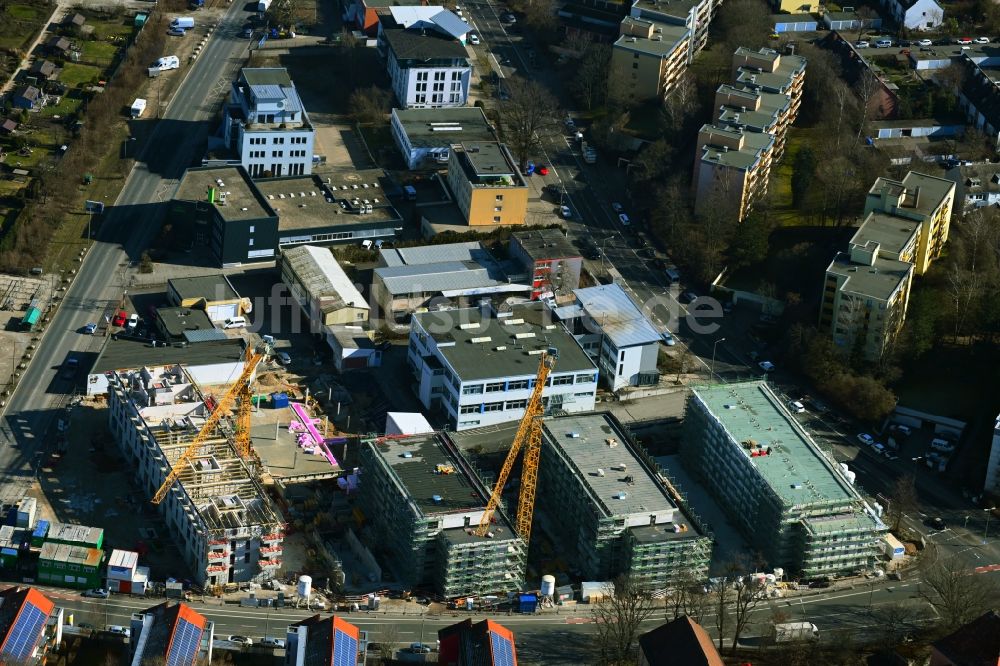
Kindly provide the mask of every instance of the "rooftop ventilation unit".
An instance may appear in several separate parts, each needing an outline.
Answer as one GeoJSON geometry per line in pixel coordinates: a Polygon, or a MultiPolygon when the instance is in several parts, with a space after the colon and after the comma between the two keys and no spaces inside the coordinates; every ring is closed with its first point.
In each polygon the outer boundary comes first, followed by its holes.
{"type": "Polygon", "coordinates": [[[475,337],[470,339],[470,342],[474,344],[486,343],[491,342],[491,337],[487,336],[483,337],[475,337]]]}

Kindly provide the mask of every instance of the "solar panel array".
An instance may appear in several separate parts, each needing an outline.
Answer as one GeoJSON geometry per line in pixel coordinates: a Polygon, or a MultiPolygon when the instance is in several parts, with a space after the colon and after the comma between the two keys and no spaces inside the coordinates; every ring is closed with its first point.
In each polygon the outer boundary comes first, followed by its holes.
{"type": "Polygon", "coordinates": [[[490,633],[494,666],[516,666],[513,643],[511,641],[495,632],[490,633]]]}
{"type": "Polygon", "coordinates": [[[333,666],[357,666],[358,648],[358,640],[342,631],[338,629],[334,631],[333,666]]]}
{"type": "Polygon", "coordinates": [[[29,603],[25,603],[16,621],[9,634],[2,651],[3,655],[13,660],[27,660],[30,656],[40,639],[42,630],[47,620],[47,614],[37,607],[29,603]]]}
{"type": "Polygon", "coordinates": [[[191,666],[196,659],[200,646],[203,630],[182,618],[178,618],[167,658],[167,666],[191,666]]]}

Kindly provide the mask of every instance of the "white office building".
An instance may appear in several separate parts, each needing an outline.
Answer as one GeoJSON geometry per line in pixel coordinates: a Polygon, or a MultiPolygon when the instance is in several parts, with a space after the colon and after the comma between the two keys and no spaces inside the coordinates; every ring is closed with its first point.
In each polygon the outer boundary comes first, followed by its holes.
{"type": "Polygon", "coordinates": [[[466,47],[452,37],[433,30],[411,30],[395,28],[382,30],[379,37],[379,48],[385,57],[393,91],[401,108],[436,108],[464,106],[467,102],[472,71],[466,47]]]}
{"type": "Polygon", "coordinates": [[[457,431],[519,420],[522,416],[533,388],[541,353],[554,348],[559,355],[543,393],[546,412],[584,412],[594,409],[598,375],[594,363],[564,327],[551,322],[551,313],[543,303],[517,305],[507,311],[470,308],[416,314],[412,318],[407,361],[418,384],[417,393],[425,408],[441,412],[457,431]]]}
{"type": "Polygon", "coordinates": [[[244,68],[232,86],[230,102],[226,107],[223,126],[225,145],[239,155],[240,163],[253,178],[265,178],[308,175],[312,173],[314,142],[314,129],[293,83],[284,68],[244,68]]]}

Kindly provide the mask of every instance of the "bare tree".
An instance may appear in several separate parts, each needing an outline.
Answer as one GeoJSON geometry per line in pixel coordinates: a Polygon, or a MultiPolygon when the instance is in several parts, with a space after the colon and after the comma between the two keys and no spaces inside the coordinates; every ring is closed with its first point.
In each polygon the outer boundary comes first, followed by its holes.
{"type": "Polygon", "coordinates": [[[855,85],[855,90],[861,102],[859,111],[861,115],[855,143],[859,142],[864,131],[871,116],[871,109],[876,95],[882,86],[881,82],[876,75],[872,73],[870,69],[865,68],[855,85]]]}
{"type": "Polygon", "coordinates": [[[685,572],[673,585],[665,597],[665,611],[668,617],[675,619],[682,616],[686,616],[699,623],[705,613],[710,600],[708,595],[704,592],[703,585],[693,573],[685,572]]]}
{"type": "Polygon", "coordinates": [[[349,100],[350,113],[357,122],[379,125],[386,121],[386,116],[391,106],[391,95],[388,91],[373,85],[368,88],[357,89],[351,93],[349,100]]]}
{"type": "Polygon", "coordinates": [[[378,653],[381,663],[387,665],[392,663],[394,659],[397,644],[400,643],[400,627],[396,624],[387,624],[380,630],[379,635],[378,653]]]}
{"type": "Polygon", "coordinates": [[[905,513],[916,510],[919,505],[916,488],[914,474],[904,474],[896,479],[892,487],[889,497],[889,502],[886,513],[889,522],[891,526],[891,531],[898,534],[905,513]]]}
{"type": "Polygon", "coordinates": [[[728,621],[730,617],[728,606],[731,601],[733,592],[731,583],[727,578],[724,577],[710,581],[709,594],[711,598],[713,615],[716,629],[718,633],[718,647],[722,651],[724,638],[728,627],[728,621]]]}
{"type": "Polygon", "coordinates": [[[910,633],[919,629],[921,617],[918,605],[910,603],[894,602],[873,608],[871,613],[874,623],[882,637],[881,644],[886,645],[896,645],[910,633]]]}
{"type": "Polygon", "coordinates": [[[539,146],[540,137],[546,130],[559,125],[560,119],[559,107],[555,98],[547,89],[536,82],[519,78],[513,78],[507,80],[507,91],[510,98],[499,103],[498,110],[503,138],[511,150],[520,167],[524,170],[531,155],[539,146]]]}
{"type": "Polygon", "coordinates": [[[605,662],[616,664],[626,663],[632,658],[633,648],[640,626],[654,611],[654,601],[644,586],[630,576],[624,575],[617,578],[609,585],[603,598],[593,609],[601,654],[605,662]]]}
{"type": "Polygon", "coordinates": [[[934,552],[927,552],[924,557],[932,563],[924,565],[922,573],[923,580],[918,589],[919,596],[927,601],[937,612],[945,629],[953,629],[967,623],[992,607],[1000,596],[1000,589],[995,582],[986,577],[977,575],[957,556],[933,558],[934,552]]]}
{"type": "Polygon", "coordinates": [[[731,649],[735,652],[740,637],[749,624],[750,616],[759,603],[766,599],[766,585],[760,577],[747,575],[743,575],[734,581],[733,610],[733,633],[731,649]]]}
{"type": "Polygon", "coordinates": [[[675,132],[681,129],[688,116],[698,106],[697,89],[694,76],[686,69],[678,79],[664,101],[664,107],[670,126],[675,132]]]}

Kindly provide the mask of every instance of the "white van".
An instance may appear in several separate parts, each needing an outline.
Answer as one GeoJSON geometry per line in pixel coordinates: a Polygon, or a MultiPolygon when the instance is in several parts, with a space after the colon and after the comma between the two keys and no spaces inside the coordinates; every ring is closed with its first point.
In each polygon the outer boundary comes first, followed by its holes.
{"type": "Polygon", "coordinates": [[[246,321],[245,317],[239,316],[237,317],[227,318],[224,323],[224,329],[242,328],[246,326],[246,321]]]}
{"type": "Polygon", "coordinates": [[[149,68],[160,71],[166,71],[175,69],[179,69],[180,64],[179,57],[175,55],[163,57],[154,62],[149,68]]]}

